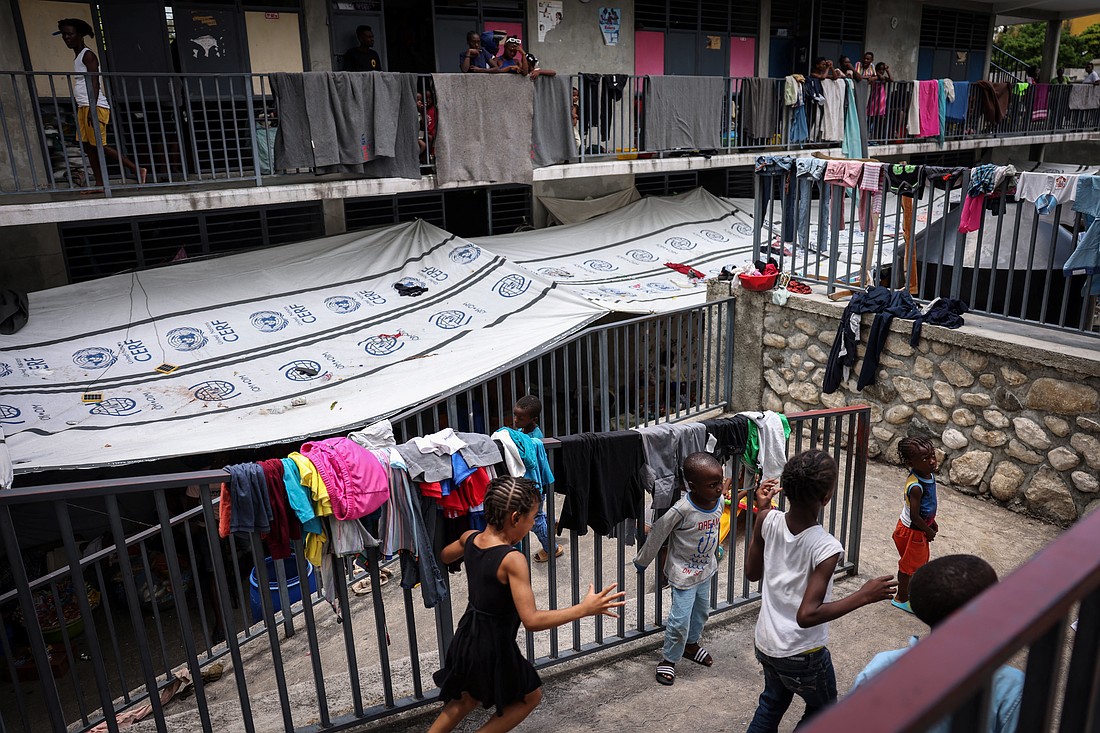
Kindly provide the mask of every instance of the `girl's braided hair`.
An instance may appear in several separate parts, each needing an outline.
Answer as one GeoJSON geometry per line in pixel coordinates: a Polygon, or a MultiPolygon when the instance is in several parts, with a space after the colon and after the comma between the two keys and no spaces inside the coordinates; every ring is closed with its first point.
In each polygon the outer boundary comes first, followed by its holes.
{"type": "Polygon", "coordinates": [[[828,453],[814,448],[798,454],[788,460],[782,474],[781,483],[784,492],[792,503],[805,503],[823,500],[836,483],[838,472],[836,462],[828,453]]]}
{"type": "Polygon", "coordinates": [[[502,531],[508,518],[514,511],[525,516],[539,501],[538,485],[532,480],[524,478],[498,477],[489,482],[484,501],[486,523],[502,531]]]}
{"type": "Polygon", "coordinates": [[[931,441],[925,437],[915,436],[908,436],[898,441],[898,452],[901,459],[907,466],[911,467],[914,460],[918,459],[922,456],[934,451],[934,447],[931,441]]]}

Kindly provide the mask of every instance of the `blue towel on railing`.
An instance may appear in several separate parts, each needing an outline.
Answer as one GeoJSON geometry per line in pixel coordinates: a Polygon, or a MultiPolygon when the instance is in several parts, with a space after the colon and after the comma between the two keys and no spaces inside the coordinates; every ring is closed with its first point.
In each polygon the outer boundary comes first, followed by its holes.
{"type": "Polygon", "coordinates": [[[1100,274],[1100,176],[1079,176],[1078,181],[1076,199],[1073,204],[1073,210],[1083,214],[1088,228],[1079,238],[1078,245],[1062,267],[1066,277],[1083,272],[1090,275],[1100,274]]]}
{"type": "Polygon", "coordinates": [[[965,120],[968,108],[969,90],[969,82],[963,81],[955,81],[954,86],[955,96],[954,101],[947,103],[946,110],[946,119],[958,121],[965,120]]]}

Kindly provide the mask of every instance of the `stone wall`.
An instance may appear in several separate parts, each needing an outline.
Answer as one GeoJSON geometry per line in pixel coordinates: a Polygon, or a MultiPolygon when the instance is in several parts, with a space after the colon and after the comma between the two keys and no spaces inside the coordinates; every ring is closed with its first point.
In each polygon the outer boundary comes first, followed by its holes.
{"type": "MultiPolygon", "coordinates": [[[[761,355],[764,383],[759,403],[766,408],[784,412],[858,404],[872,405],[871,455],[898,463],[897,442],[908,433],[930,437],[940,454],[940,480],[966,493],[986,495],[1015,510],[1027,511],[1064,525],[1100,504],[1100,342],[1083,348],[1053,343],[1052,333],[1020,326],[970,326],[983,320],[968,316],[968,325],[956,330],[926,325],[916,348],[908,344],[913,321],[894,320],[880,360],[876,383],[859,392],[856,385],[872,316],[864,316],[857,365],[834,394],[822,394],[822,379],[844,305],[821,298],[791,296],[785,307],[772,305],[769,294],[742,292],[738,296],[739,321],[759,318],[762,325],[761,355]]],[[[752,348],[738,332],[736,348],[752,348]]]]}

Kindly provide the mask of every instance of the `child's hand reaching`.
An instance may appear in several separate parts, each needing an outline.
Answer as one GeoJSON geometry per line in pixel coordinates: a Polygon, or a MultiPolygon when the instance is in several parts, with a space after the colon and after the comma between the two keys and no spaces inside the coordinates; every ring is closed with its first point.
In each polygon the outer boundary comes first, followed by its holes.
{"type": "Polygon", "coordinates": [[[885,575],[868,580],[861,589],[857,593],[863,595],[866,603],[871,603],[893,599],[898,584],[894,577],[890,575],[885,575]]]}
{"type": "Polygon", "coordinates": [[[598,593],[594,592],[594,585],[590,584],[587,595],[580,604],[585,616],[605,615],[614,618],[618,618],[618,614],[614,613],[611,609],[625,606],[625,592],[614,593],[618,583],[612,583],[598,593]]]}
{"type": "Polygon", "coordinates": [[[771,503],[774,496],[782,490],[778,479],[772,478],[762,482],[760,486],[756,489],[754,497],[754,503],[757,510],[760,511],[771,508],[771,503]]]}

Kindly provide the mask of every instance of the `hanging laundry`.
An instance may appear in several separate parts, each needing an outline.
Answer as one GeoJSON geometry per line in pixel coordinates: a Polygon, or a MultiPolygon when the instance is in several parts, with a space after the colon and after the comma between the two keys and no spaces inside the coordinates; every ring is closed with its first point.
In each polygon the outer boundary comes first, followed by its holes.
{"type": "Polygon", "coordinates": [[[389,486],[388,475],[374,454],[353,441],[341,437],[306,443],[301,447],[301,453],[312,462],[320,474],[327,489],[334,517],[338,520],[352,520],[367,516],[375,511],[387,501],[389,496],[389,486]]]}
{"type": "Polygon", "coordinates": [[[308,492],[302,484],[297,462],[289,458],[283,458],[282,462],[283,466],[284,486],[290,505],[301,523],[304,532],[316,534],[320,534],[322,530],[322,525],[314,510],[308,492]]]}
{"type": "MultiPolygon", "coordinates": [[[[1085,216],[1087,230],[1079,236],[1077,247],[1066,261],[1063,267],[1064,275],[1068,277],[1082,272],[1089,275],[1100,275],[1100,177],[1094,176],[1079,176],[1073,210],[1085,216]]],[[[1098,283],[1094,278],[1093,287],[1098,283]]]]}
{"type": "Polygon", "coordinates": [[[591,528],[601,535],[607,535],[613,527],[626,519],[642,519],[644,491],[641,472],[645,464],[644,446],[641,435],[634,431],[615,431],[602,433],[583,433],[560,438],[561,467],[555,485],[556,492],[565,496],[557,528],[559,534],[565,529],[572,529],[582,536],[591,528]]]}
{"type": "Polygon", "coordinates": [[[741,460],[764,480],[780,477],[786,464],[786,446],[791,430],[787,416],[770,411],[753,411],[738,413],[748,418],[746,447],[741,460]]]}
{"type": "Polygon", "coordinates": [[[665,423],[635,428],[642,437],[646,466],[644,470],[644,488],[652,497],[652,507],[657,510],[667,509],[679,500],[685,484],[681,468],[685,459],[693,453],[704,451],[707,443],[707,429],[700,423],[665,423]]]}
{"type": "Polygon", "coordinates": [[[1016,198],[1036,202],[1044,195],[1051,195],[1057,204],[1065,204],[1075,200],[1078,180],[1078,176],[1073,174],[1053,173],[1038,173],[1023,171],[1018,174],[1016,198]]]}
{"type": "Polygon", "coordinates": [[[918,83],[920,137],[931,137],[940,135],[939,110],[940,99],[939,92],[939,82],[935,80],[923,80],[918,83]]]}
{"type": "Polygon", "coordinates": [[[281,459],[268,459],[259,463],[264,473],[272,509],[272,522],[266,538],[272,559],[279,560],[289,558],[291,554],[290,541],[301,539],[301,525],[296,516],[289,508],[284,479],[283,465],[281,459]]]}
{"type": "Polygon", "coordinates": [[[909,88],[909,101],[905,123],[906,131],[910,137],[920,137],[920,82],[914,81],[912,82],[904,82],[904,85],[909,88]]]}
{"type": "Polygon", "coordinates": [[[708,433],[708,437],[714,440],[713,447],[708,443],[708,449],[718,461],[724,464],[734,457],[741,457],[744,452],[747,443],[748,425],[748,418],[744,415],[737,414],[727,418],[719,418],[706,420],[701,423],[708,433]]]}
{"type": "Polygon", "coordinates": [[[856,362],[862,313],[878,312],[889,303],[893,292],[887,287],[873,286],[863,293],[855,293],[843,312],[828,360],[823,380],[822,391],[827,394],[835,393],[842,381],[848,378],[851,368],[856,362]]]}
{"type": "Polygon", "coordinates": [[[853,79],[843,79],[845,98],[846,99],[842,143],[842,154],[847,158],[861,158],[866,156],[865,121],[861,132],[860,115],[856,102],[853,79]]]}
{"type": "Polygon", "coordinates": [[[986,81],[978,81],[977,85],[979,90],[981,107],[983,116],[989,125],[999,124],[1007,114],[1009,98],[1009,88],[1007,83],[993,83],[986,81]]]}
{"type": "Polygon", "coordinates": [[[962,315],[970,310],[968,305],[959,299],[951,298],[937,298],[924,307],[915,320],[910,337],[910,345],[914,347],[918,345],[923,324],[939,325],[951,329],[955,329],[964,325],[962,315]]]}
{"type": "Polygon", "coordinates": [[[861,391],[866,387],[876,383],[880,355],[889,334],[890,325],[894,318],[913,319],[919,316],[921,312],[910,293],[903,290],[891,292],[888,300],[877,310],[869,333],[862,366],[857,383],[857,390],[861,391]]]}
{"type": "Polygon", "coordinates": [[[533,438],[533,436],[515,428],[504,427],[492,434],[492,439],[502,440],[507,452],[505,459],[510,471],[513,476],[521,476],[535,481],[541,489],[550,486],[554,481],[554,475],[550,467],[545,447],[542,440],[533,438]],[[514,446],[519,459],[522,472],[516,474],[514,460],[508,460],[512,455],[508,447],[509,443],[514,446]]]}
{"type": "Polygon", "coordinates": [[[843,80],[827,79],[821,81],[824,98],[824,105],[822,139],[828,141],[834,141],[838,142],[844,140],[844,133],[845,107],[847,95],[847,90],[843,80]]]}
{"type": "Polygon", "coordinates": [[[957,122],[965,121],[967,117],[969,105],[970,82],[962,81],[953,81],[954,93],[954,99],[948,99],[948,104],[945,113],[947,119],[957,122]]]}
{"type": "MultiPolygon", "coordinates": [[[[438,452],[422,452],[415,439],[395,447],[407,466],[410,478],[427,482],[437,482],[452,476],[452,468],[449,453],[445,453],[443,448],[438,448],[438,452]]],[[[504,460],[496,443],[487,435],[460,432],[452,434],[465,446],[458,448],[467,464],[472,467],[485,467],[494,465],[504,460]]],[[[420,445],[426,445],[425,440],[437,442],[451,439],[439,437],[448,431],[422,437],[420,445]]]]}
{"type": "Polygon", "coordinates": [[[231,533],[232,507],[232,494],[228,483],[222,483],[220,487],[219,520],[218,530],[220,538],[225,539],[229,537],[231,533]]]}
{"type": "Polygon", "coordinates": [[[270,524],[273,517],[265,475],[262,468],[254,463],[243,463],[228,466],[224,469],[230,476],[230,487],[233,511],[231,516],[230,531],[234,533],[247,533],[255,531],[265,533],[270,530],[270,524]]]}
{"type": "MultiPolygon", "coordinates": [[[[288,457],[297,465],[301,484],[308,492],[308,496],[312,502],[315,516],[321,518],[331,516],[332,510],[327,488],[313,463],[299,452],[291,452],[288,457]]],[[[322,520],[320,532],[308,534],[305,539],[304,548],[306,559],[315,566],[321,566],[324,547],[328,541],[328,527],[322,520]]]]}

